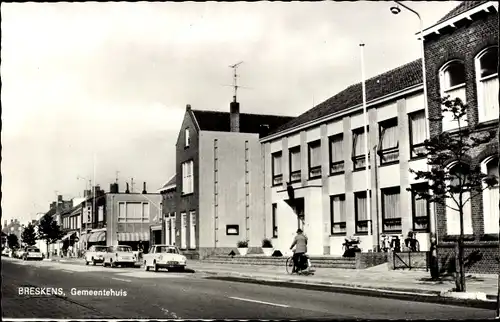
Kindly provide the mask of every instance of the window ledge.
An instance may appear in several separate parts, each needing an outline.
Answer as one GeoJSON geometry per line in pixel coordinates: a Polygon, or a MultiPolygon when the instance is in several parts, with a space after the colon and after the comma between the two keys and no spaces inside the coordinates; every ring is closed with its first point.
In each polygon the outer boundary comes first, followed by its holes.
{"type": "Polygon", "coordinates": [[[449,95],[448,93],[453,91],[457,89],[465,88],[466,87],[466,83],[461,83],[463,84],[456,85],[448,88],[443,91],[444,96],[449,95]]]}
{"type": "Polygon", "coordinates": [[[413,230],[413,232],[426,233],[430,233],[430,229],[419,229],[413,228],[412,232],[413,230]]]}
{"type": "Polygon", "coordinates": [[[491,127],[497,125],[499,122],[499,118],[485,121],[479,121],[477,125],[477,128],[481,128],[479,129],[491,127]]]}
{"type": "Polygon", "coordinates": [[[356,236],[367,236],[368,234],[368,232],[357,232],[353,235],[356,236]]]}
{"type": "Polygon", "coordinates": [[[339,232],[337,233],[332,233],[331,232],[330,237],[334,237],[345,236],[348,234],[344,232],[342,233],[343,232],[339,232]]]}
{"type": "MultiPolygon", "coordinates": [[[[356,172],[365,171],[366,169],[366,167],[362,167],[362,168],[353,169],[352,172],[356,172]]],[[[371,167],[368,167],[368,169],[371,169],[371,167]]]]}
{"type": "Polygon", "coordinates": [[[482,82],[498,77],[498,73],[496,73],[480,78],[479,81],[482,82]]]}
{"type": "Polygon", "coordinates": [[[293,183],[298,183],[302,181],[301,179],[292,181],[291,180],[288,182],[293,183]]]}
{"type": "Polygon", "coordinates": [[[499,240],[498,233],[485,233],[485,234],[480,236],[480,241],[497,241],[499,240]]]}
{"type": "MultiPolygon", "coordinates": [[[[445,235],[442,240],[445,241],[454,241],[458,240],[459,236],[460,235],[445,235]]],[[[464,241],[473,241],[475,240],[474,235],[470,234],[464,234],[464,241]]]]}
{"type": "Polygon", "coordinates": [[[181,196],[184,197],[194,195],[194,192],[190,192],[192,193],[182,193],[181,196]]]}
{"type": "Polygon", "coordinates": [[[399,164],[399,160],[396,160],[394,161],[382,163],[379,164],[379,167],[390,166],[392,165],[399,164]]]}
{"type": "Polygon", "coordinates": [[[345,174],[345,171],[337,171],[339,172],[334,172],[329,174],[330,178],[332,176],[342,175],[340,174],[345,174]]]}
{"type": "Polygon", "coordinates": [[[314,177],[309,177],[308,180],[309,181],[320,179],[323,177],[321,176],[316,176],[314,177]]]}
{"type": "Polygon", "coordinates": [[[385,234],[402,234],[402,229],[400,230],[383,230],[382,233],[385,234]]]}

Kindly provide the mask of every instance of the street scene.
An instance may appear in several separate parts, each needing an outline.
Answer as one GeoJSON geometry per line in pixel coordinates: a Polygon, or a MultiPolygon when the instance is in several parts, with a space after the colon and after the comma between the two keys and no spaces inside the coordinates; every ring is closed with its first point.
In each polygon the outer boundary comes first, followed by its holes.
{"type": "Polygon", "coordinates": [[[499,40],[498,1],[422,1],[220,2],[2,3],[2,209],[1,232],[2,319],[7,321],[42,320],[116,320],[131,319],[180,320],[203,319],[356,320],[390,319],[483,320],[500,318],[500,209],[499,40]]]}

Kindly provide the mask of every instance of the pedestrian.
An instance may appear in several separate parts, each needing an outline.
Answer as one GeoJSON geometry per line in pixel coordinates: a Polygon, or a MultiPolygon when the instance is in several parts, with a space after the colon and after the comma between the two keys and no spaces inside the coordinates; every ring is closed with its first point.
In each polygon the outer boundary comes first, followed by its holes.
{"type": "Polygon", "coordinates": [[[430,264],[431,278],[435,280],[439,279],[439,266],[437,256],[437,242],[435,236],[431,236],[430,256],[430,264]]]}

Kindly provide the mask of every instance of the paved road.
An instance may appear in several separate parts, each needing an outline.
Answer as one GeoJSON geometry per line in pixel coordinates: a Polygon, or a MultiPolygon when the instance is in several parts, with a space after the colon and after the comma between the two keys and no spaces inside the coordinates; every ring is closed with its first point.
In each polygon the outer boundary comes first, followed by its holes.
{"type": "Polygon", "coordinates": [[[28,262],[2,258],[2,300],[3,318],[95,319],[161,319],[326,319],[420,319],[424,318],[439,319],[475,319],[482,320],[494,317],[494,311],[489,310],[369,297],[285,288],[261,285],[205,279],[204,275],[200,273],[145,272],[140,269],[117,269],[52,262],[28,262]],[[37,296],[19,295],[19,288],[27,286],[63,288],[64,296],[45,295],[37,296]],[[72,294],[72,289],[81,290],[112,290],[127,296],[85,296],[72,294]]]}

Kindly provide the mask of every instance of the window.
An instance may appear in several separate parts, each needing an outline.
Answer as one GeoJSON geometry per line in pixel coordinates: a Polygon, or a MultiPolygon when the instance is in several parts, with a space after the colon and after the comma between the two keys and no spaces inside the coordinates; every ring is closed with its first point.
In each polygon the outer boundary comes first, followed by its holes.
{"type": "Polygon", "coordinates": [[[345,195],[338,195],[330,197],[331,205],[330,204],[331,210],[331,234],[346,234],[346,218],[345,199],[345,195]]]}
{"type": "MultiPolygon", "coordinates": [[[[484,228],[484,234],[498,234],[499,230],[499,210],[498,206],[500,201],[499,200],[499,186],[498,182],[495,186],[488,188],[484,187],[483,194],[483,206],[484,228]]],[[[491,176],[494,176],[499,180],[498,158],[489,158],[482,163],[481,166],[483,172],[491,176]]]]}
{"type": "Polygon", "coordinates": [[[127,202],[126,205],[126,221],[129,222],[141,222],[142,220],[142,212],[143,208],[142,203],[136,202],[127,202]]]}
{"type": "Polygon", "coordinates": [[[239,235],[239,225],[226,225],[226,235],[239,235]]]}
{"type": "MultiPolygon", "coordinates": [[[[412,191],[412,205],[413,231],[421,231],[428,232],[430,228],[429,224],[430,218],[430,205],[428,201],[424,199],[418,197],[416,193],[412,191]]],[[[428,191],[428,183],[420,183],[412,185],[412,190],[422,191],[428,191]]]]}
{"type": "MultiPolygon", "coordinates": [[[[353,131],[353,148],[352,153],[353,151],[352,159],[354,167],[354,170],[360,169],[364,169],[366,165],[365,162],[365,144],[366,136],[364,131],[364,127],[353,131]]],[[[368,151],[368,156],[370,155],[368,151]]]]}
{"type": "Polygon", "coordinates": [[[273,238],[277,238],[278,236],[277,216],[277,204],[275,203],[273,204],[272,205],[272,220],[273,238]]]}
{"type": "Polygon", "coordinates": [[[282,184],[283,180],[282,167],[282,152],[277,152],[272,154],[272,185],[274,186],[282,184]]]}
{"type": "Polygon", "coordinates": [[[308,144],[308,153],[309,173],[309,179],[321,178],[321,145],[319,140],[308,144]]]}
{"type": "Polygon", "coordinates": [[[383,232],[386,233],[400,233],[402,229],[400,205],[400,187],[389,188],[381,189],[382,199],[382,210],[383,232]]]}
{"type": "Polygon", "coordinates": [[[181,215],[181,247],[182,249],[186,249],[187,245],[187,238],[186,234],[187,230],[187,214],[184,212],[182,212],[181,215]]]}
{"type": "MultiPolygon", "coordinates": [[[[457,203],[450,198],[446,198],[446,211],[447,235],[460,235],[460,217],[457,203]]],[[[467,180],[466,174],[468,167],[467,165],[454,164],[448,171],[449,175],[451,175],[451,182],[447,183],[453,187],[459,188],[459,177],[462,181],[467,180]]],[[[463,207],[463,216],[464,234],[472,234],[471,202],[470,199],[463,207]]],[[[470,198],[470,191],[462,191],[462,198],[464,201],[470,198]]],[[[454,193],[454,199],[458,201],[459,192],[454,193]]]]}
{"type": "Polygon", "coordinates": [[[118,221],[125,221],[126,219],[126,207],[124,202],[119,202],[118,205],[118,221]]]}
{"type": "Polygon", "coordinates": [[[379,147],[380,163],[385,164],[399,161],[399,138],[397,117],[380,123],[380,138],[379,147]]]}
{"type": "Polygon", "coordinates": [[[189,147],[190,143],[190,132],[189,128],[186,128],[185,131],[185,136],[184,134],[185,140],[185,147],[189,147]]]}
{"type": "Polygon", "coordinates": [[[98,206],[98,222],[102,222],[104,219],[104,206],[98,206]]]}
{"type": "Polygon", "coordinates": [[[343,140],[343,135],[339,134],[329,138],[330,146],[330,174],[340,173],[344,172],[344,163],[343,140]]]}
{"type": "Polygon", "coordinates": [[[148,203],[142,203],[142,221],[145,222],[149,222],[150,216],[150,204],[148,203]]]}
{"type": "Polygon", "coordinates": [[[193,160],[192,160],[182,163],[182,193],[185,194],[189,194],[194,192],[193,168],[193,160]]]}
{"type": "Polygon", "coordinates": [[[301,180],[301,160],[300,147],[295,147],[290,149],[289,150],[290,177],[290,182],[296,182],[301,180]]]}
{"type": "Polygon", "coordinates": [[[498,52],[498,47],[494,46],[486,49],[477,55],[475,61],[477,90],[479,119],[480,122],[488,121],[498,119],[499,115],[499,103],[498,99],[499,85],[497,66],[498,52]]]}
{"type": "Polygon", "coordinates": [[[425,112],[426,111],[422,110],[409,114],[410,138],[410,148],[411,158],[415,158],[420,156],[425,153],[425,149],[424,142],[427,138],[426,127],[426,123],[425,112]]]}
{"type": "MultiPolygon", "coordinates": [[[[464,65],[461,61],[455,60],[446,64],[440,71],[440,79],[441,97],[450,96],[451,99],[460,98],[464,104],[466,101],[466,89],[465,82],[466,78],[464,65]]],[[[446,111],[442,111],[442,127],[444,131],[452,130],[458,128],[458,122],[453,119],[453,113],[446,111]]],[[[465,115],[460,121],[462,126],[466,125],[467,119],[465,115]]]]}
{"type": "Polygon", "coordinates": [[[354,193],[355,201],[355,213],[356,229],[356,233],[368,233],[369,223],[367,209],[367,195],[366,191],[362,191],[354,193]]]}
{"type": "Polygon", "coordinates": [[[190,214],[190,247],[191,249],[195,249],[196,247],[196,213],[195,211],[191,211],[190,214]]]}

